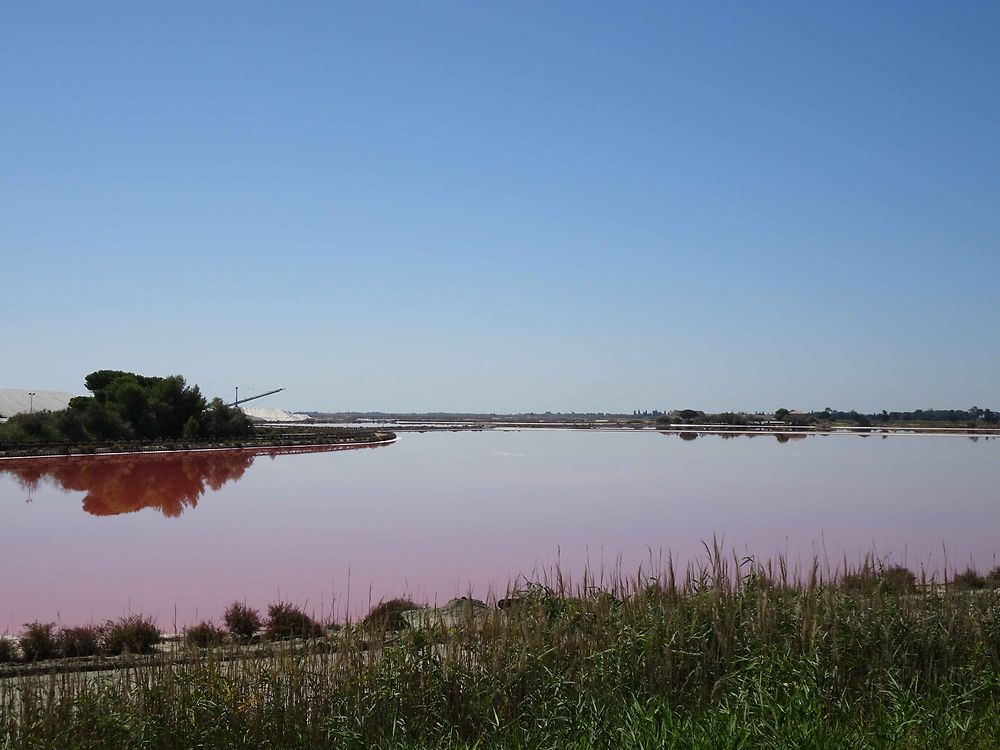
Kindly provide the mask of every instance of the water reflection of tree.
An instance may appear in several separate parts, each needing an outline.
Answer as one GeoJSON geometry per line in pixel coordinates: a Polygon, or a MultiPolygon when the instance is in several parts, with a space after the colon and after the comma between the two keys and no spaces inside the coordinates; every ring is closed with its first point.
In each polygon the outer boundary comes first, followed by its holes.
{"type": "Polygon", "coordinates": [[[771,435],[780,443],[786,443],[792,440],[802,440],[809,436],[807,433],[782,433],[760,432],[736,431],[704,432],[682,431],[678,432],[670,431],[661,431],[660,434],[672,436],[675,435],[685,441],[697,440],[700,436],[708,436],[717,437],[726,440],[741,438],[752,439],[756,437],[771,435]]]}
{"type": "Polygon", "coordinates": [[[12,475],[19,484],[30,493],[42,483],[47,482],[66,491],[84,491],[83,509],[93,515],[104,516],[135,512],[144,508],[155,508],[167,517],[178,517],[187,507],[195,507],[207,490],[220,490],[225,483],[238,481],[252,464],[257,455],[275,456],[286,453],[316,452],[343,449],[347,446],[337,448],[271,449],[260,451],[215,451],[20,459],[0,461],[0,472],[12,475]]]}
{"type": "Polygon", "coordinates": [[[46,481],[64,490],[86,492],[82,507],[90,514],[100,516],[134,512],[146,507],[155,508],[168,517],[178,517],[186,507],[194,507],[207,489],[218,490],[227,482],[239,480],[254,460],[254,454],[234,451],[145,455],[95,456],[64,458],[45,458],[0,463],[0,472],[12,474],[23,487],[34,490],[41,482],[46,481]]]}
{"type": "Polygon", "coordinates": [[[792,440],[801,440],[807,437],[805,434],[791,433],[776,433],[775,437],[779,443],[786,443],[792,440]]]}

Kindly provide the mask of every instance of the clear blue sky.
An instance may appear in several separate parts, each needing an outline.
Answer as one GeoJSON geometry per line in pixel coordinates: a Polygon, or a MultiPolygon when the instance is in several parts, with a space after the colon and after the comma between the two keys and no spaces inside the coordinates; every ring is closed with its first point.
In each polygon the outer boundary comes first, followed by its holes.
{"type": "Polygon", "coordinates": [[[0,386],[80,391],[84,373],[107,366],[152,374],[181,372],[211,395],[283,386],[289,391],[261,405],[332,410],[611,411],[695,406],[704,409],[1000,407],[1000,3],[789,3],[31,3],[0,6],[0,386]]]}

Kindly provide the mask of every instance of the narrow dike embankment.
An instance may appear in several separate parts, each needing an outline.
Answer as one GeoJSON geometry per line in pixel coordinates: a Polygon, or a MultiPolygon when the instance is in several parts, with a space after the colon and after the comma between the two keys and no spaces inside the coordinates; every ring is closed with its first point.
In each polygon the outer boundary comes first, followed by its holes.
{"type": "Polygon", "coordinates": [[[280,449],[284,450],[365,447],[371,447],[395,442],[396,434],[390,431],[360,430],[343,428],[315,433],[290,433],[272,432],[231,440],[195,441],[166,441],[162,440],[124,441],[90,444],[58,443],[0,444],[0,459],[55,458],[59,457],[196,452],[213,451],[280,449]]]}

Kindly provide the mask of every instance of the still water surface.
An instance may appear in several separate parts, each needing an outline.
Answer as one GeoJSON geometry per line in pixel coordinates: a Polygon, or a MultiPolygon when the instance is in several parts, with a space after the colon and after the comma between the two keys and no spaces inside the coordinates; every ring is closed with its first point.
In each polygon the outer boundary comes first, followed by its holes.
{"type": "Polygon", "coordinates": [[[403,434],[395,444],[370,449],[201,453],[0,461],[0,633],[34,620],[79,624],[136,612],[154,615],[166,630],[215,616],[234,598],[261,607],[278,599],[295,602],[323,615],[365,612],[370,601],[403,593],[432,602],[471,592],[482,597],[523,573],[536,576],[557,561],[566,571],[621,565],[628,572],[662,552],[684,561],[701,555],[701,542],[719,536],[728,550],[807,561],[816,553],[836,563],[873,551],[914,568],[974,563],[983,570],[994,566],[1000,548],[1000,440],[929,436],[813,436],[780,440],[773,436],[683,439],[654,432],[527,430],[523,431],[403,434]]]}

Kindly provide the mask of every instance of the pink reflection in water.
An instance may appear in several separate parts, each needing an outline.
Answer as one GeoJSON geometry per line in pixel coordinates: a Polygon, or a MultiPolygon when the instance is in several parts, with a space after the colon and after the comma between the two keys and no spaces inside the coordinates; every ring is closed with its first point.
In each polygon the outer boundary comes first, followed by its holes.
{"type": "Polygon", "coordinates": [[[216,491],[228,482],[239,480],[258,456],[293,455],[384,447],[380,445],[344,446],[326,446],[223,450],[185,451],[163,453],[100,455],[0,460],[0,473],[15,477],[20,487],[31,493],[45,481],[66,491],[84,491],[83,509],[94,516],[108,516],[135,512],[145,508],[154,508],[167,517],[178,517],[187,507],[194,508],[208,489],[216,491]]]}
{"type": "Polygon", "coordinates": [[[874,550],[914,567],[975,562],[982,569],[992,567],[999,544],[993,531],[1000,526],[1000,441],[945,437],[812,437],[783,441],[771,436],[684,439],[654,432],[531,431],[404,434],[391,449],[243,458],[218,453],[175,465],[153,456],[128,457],[125,468],[94,469],[94,459],[72,459],[52,470],[0,467],[0,632],[36,619],[78,623],[139,611],[155,615],[166,628],[216,616],[235,598],[261,608],[280,597],[324,614],[364,613],[370,601],[406,592],[427,601],[503,589],[517,574],[540,575],[558,560],[567,572],[620,565],[626,573],[670,550],[681,563],[701,555],[701,541],[720,535],[727,549],[768,557],[780,553],[802,562],[824,555],[835,565],[874,550]],[[79,511],[82,501],[86,510],[139,511],[103,518],[79,511]]]}

